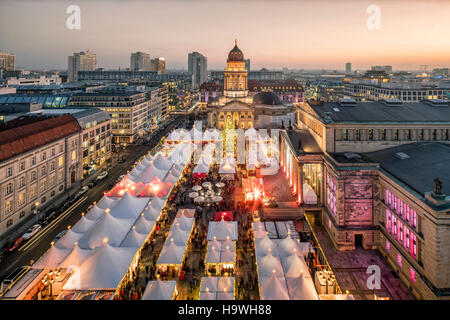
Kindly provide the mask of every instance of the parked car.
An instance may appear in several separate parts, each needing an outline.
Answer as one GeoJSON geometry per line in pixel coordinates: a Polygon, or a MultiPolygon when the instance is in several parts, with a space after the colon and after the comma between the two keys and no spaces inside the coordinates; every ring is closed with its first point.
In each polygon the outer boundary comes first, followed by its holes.
{"type": "Polygon", "coordinates": [[[22,243],[25,240],[21,237],[17,238],[12,241],[7,245],[6,252],[12,252],[18,248],[22,243]]]}
{"type": "Polygon", "coordinates": [[[22,236],[23,240],[28,240],[36,234],[42,227],[41,225],[37,224],[35,224],[26,231],[22,236]]]}
{"type": "Polygon", "coordinates": [[[67,232],[67,230],[64,230],[62,231],[56,235],[57,236],[53,239],[53,243],[54,241],[55,243],[64,236],[67,232]]]}
{"type": "Polygon", "coordinates": [[[94,187],[97,183],[97,180],[92,180],[94,181],[89,182],[87,186],[90,188],[94,187]]]}
{"type": "Polygon", "coordinates": [[[75,200],[76,199],[80,197],[85,194],[88,191],[89,187],[87,186],[82,187],[80,190],[79,190],[75,196],[75,200]]]}
{"type": "Polygon", "coordinates": [[[97,177],[97,180],[101,181],[102,180],[106,178],[108,174],[108,172],[106,171],[101,172],[97,177]]]}

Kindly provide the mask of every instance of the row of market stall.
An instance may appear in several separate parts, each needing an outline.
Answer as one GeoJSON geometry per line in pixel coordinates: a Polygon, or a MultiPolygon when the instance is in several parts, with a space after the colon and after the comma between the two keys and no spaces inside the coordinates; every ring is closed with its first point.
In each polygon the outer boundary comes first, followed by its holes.
{"type": "MultiPolygon", "coordinates": [[[[58,299],[72,300],[89,299],[111,299],[120,283],[131,276],[139,260],[142,248],[145,242],[149,241],[154,232],[156,223],[159,219],[167,202],[167,198],[173,187],[183,175],[184,167],[173,163],[171,157],[175,151],[183,150],[184,145],[177,145],[166,148],[165,155],[159,151],[154,157],[150,156],[145,157],[124,179],[114,186],[112,190],[101,198],[74,226],[69,228],[64,236],[51,246],[49,250],[37,262],[32,265],[31,270],[36,270],[36,280],[21,291],[26,292],[25,298],[30,298],[43,290],[49,290],[50,296],[58,296],[58,299]],[[153,192],[146,192],[149,188],[153,192]]],[[[180,218],[178,223],[184,227],[190,222],[192,227],[193,219],[186,221],[180,218]]],[[[180,241],[179,235],[176,240],[180,241]]]]}
{"type": "Polygon", "coordinates": [[[304,255],[299,244],[299,239],[295,240],[289,235],[283,239],[270,239],[262,222],[254,222],[253,226],[255,241],[255,251],[256,257],[260,296],[262,300],[319,300],[318,295],[315,289],[313,281],[304,259],[304,255]]]}
{"type": "Polygon", "coordinates": [[[159,273],[170,275],[179,275],[184,262],[188,244],[194,224],[194,217],[195,209],[179,209],[173,223],[156,264],[158,269],[159,273]]]}
{"type": "Polygon", "coordinates": [[[234,300],[235,296],[235,278],[226,276],[227,277],[211,277],[202,277],[201,281],[200,288],[199,300],[234,300]]]}

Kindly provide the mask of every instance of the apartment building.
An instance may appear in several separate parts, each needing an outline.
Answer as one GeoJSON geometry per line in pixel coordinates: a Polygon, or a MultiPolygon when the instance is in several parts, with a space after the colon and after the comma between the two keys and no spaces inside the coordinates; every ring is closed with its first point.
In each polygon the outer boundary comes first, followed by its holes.
{"type": "Polygon", "coordinates": [[[23,117],[10,121],[7,126],[1,126],[0,132],[0,237],[16,227],[36,210],[64,192],[81,179],[80,148],[80,127],[75,118],[69,115],[54,117],[23,117]]]}

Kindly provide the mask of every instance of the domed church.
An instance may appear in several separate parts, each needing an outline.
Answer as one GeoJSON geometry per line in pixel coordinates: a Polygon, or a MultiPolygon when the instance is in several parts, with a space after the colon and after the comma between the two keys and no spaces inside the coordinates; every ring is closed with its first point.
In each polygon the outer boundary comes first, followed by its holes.
{"type": "Polygon", "coordinates": [[[219,129],[232,128],[238,128],[247,129],[252,127],[269,129],[274,128],[284,128],[294,123],[294,108],[292,104],[284,104],[278,95],[272,92],[265,91],[251,95],[248,90],[248,72],[245,65],[244,55],[237,45],[237,41],[235,41],[235,47],[228,53],[227,65],[224,71],[224,88],[223,95],[208,102],[207,106],[208,116],[208,126],[219,129]]]}

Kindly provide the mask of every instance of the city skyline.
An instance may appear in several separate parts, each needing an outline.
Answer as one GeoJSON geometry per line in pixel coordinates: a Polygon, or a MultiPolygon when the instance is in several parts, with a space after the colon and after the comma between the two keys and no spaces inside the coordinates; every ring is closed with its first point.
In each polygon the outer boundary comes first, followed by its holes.
{"type": "Polygon", "coordinates": [[[158,1],[146,2],[133,0],[126,3],[110,2],[105,6],[103,1],[79,1],[75,3],[68,1],[18,1],[2,0],[0,5],[6,9],[0,11],[0,28],[10,31],[0,37],[1,50],[15,53],[17,68],[67,69],[66,58],[74,52],[89,49],[98,55],[98,67],[112,69],[129,67],[129,57],[132,52],[141,51],[149,53],[151,57],[165,57],[167,62],[167,69],[187,69],[186,54],[195,50],[206,56],[211,70],[224,69],[225,61],[223,53],[230,50],[236,37],[240,47],[252,61],[254,71],[261,68],[280,69],[284,67],[295,69],[333,69],[344,70],[345,62],[351,62],[353,69],[368,69],[373,65],[392,65],[395,70],[420,70],[425,63],[430,68],[450,66],[450,46],[441,35],[450,32],[450,25],[444,14],[450,10],[450,3],[446,1],[404,1],[377,1],[381,12],[381,29],[371,31],[367,26],[369,1],[316,1],[284,1],[281,7],[277,1],[216,1],[212,3],[203,1],[158,1]],[[81,30],[66,29],[66,9],[71,3],[81,7],[81,30]],[[16,21],[20,21],[20,28],[9,27],[16,21]]]}

